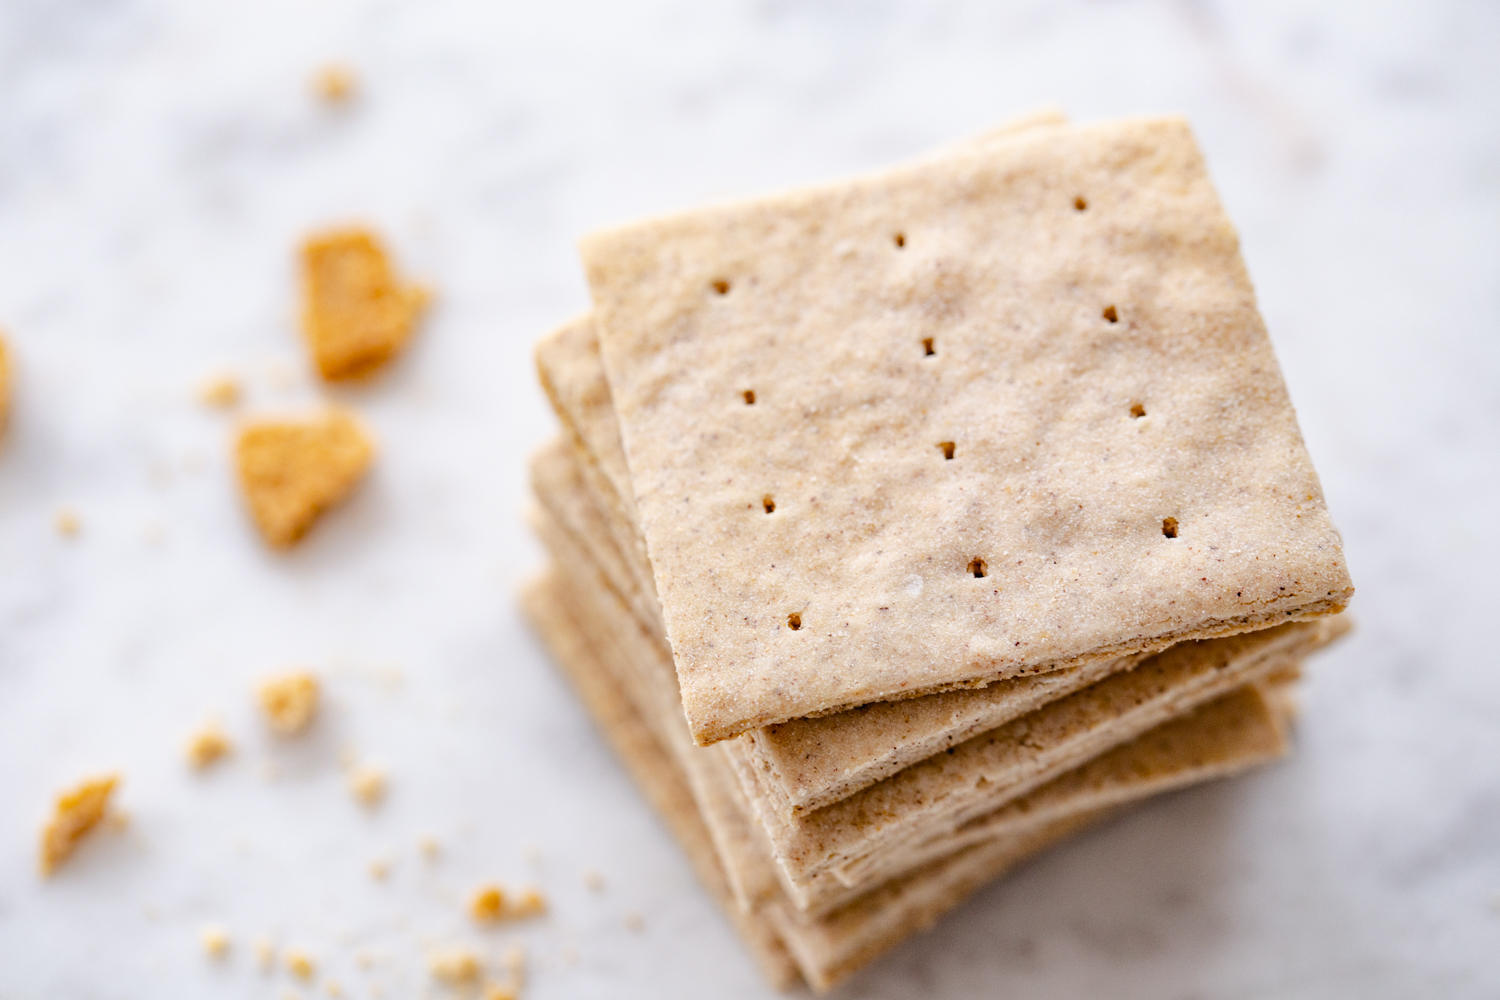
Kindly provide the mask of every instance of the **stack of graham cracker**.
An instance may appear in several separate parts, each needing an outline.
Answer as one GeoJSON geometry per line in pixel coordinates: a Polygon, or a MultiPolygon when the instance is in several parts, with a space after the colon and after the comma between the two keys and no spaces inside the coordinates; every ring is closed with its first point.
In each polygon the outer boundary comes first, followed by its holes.
{"type": "Polygon", "coordinates": [[[533,622],[772,980],[827,989],[1025,857],[1135,801],[1268,762],[1285,753],[1290,686],[1304,657],[1339,634],[1352,585],[1229,224],[1184,121],[1152,118],[1078,127],[1044,114],[885,173],[651,220],[596,234],[582,244],[594,310],[543,339],[537,353],[542,381],[567,431],[534,458],[535,524],[555,562],[524,598],[533,622]]]}

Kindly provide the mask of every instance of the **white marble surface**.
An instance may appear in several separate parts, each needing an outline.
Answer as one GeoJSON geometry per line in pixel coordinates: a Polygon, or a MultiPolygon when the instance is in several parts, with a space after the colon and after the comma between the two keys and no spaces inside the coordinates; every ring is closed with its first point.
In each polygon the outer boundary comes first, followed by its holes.
{"type": "Polygon", "coordinates": [[[0,7],[0,319],[20,359],[17,413],[0,455],[0,998],[321,996],[252,962],[255,935],[307,948],[352,997],[426,995],[425,949],[440,943],[529,944],[535,968],[528,997],[765,996],[754,969],[517,617],[511,594],[542,557],[522,526],[524,457],[554,426],[534,382],[528,348],[540,332],[586,304],[572,241],[589,228],[640,214],[880,165],[1052,101],[1084,119],[1165,110],[1190,114],[1234,219],[1358,585],[1359,632],[1312,671],[1297,758],[1267,773],[1160,801],[1025,868],[855,980],[847,996],[1478,997],[1500,994],[1500,680],[1493,644],[1500,392],[1500,8],[1484,4],[935,3],[495,4],[453,1],[6,0],[0,7]],[[293,555],[269,556],[251,535],[227,476],[228,419],[193,403],[196,380],[224,365],[246,376],[253,408],[301,405],[318,397],[296,338],[290,249],[310,225],[370,219],[442,298],[414,349],[376,386],[332,394],[366,414],[384,449],[372,481],[293,555]],[[55,788],[103,767],[123,770],[129,832],[99,837],[50,883],[34,873],[35,833],[55,788]],[[309,664],[329,677],[329,708],[310,740],[280,748],[261,733],[247,694],[256,677],[287,664],[309,664]],[[482,877],[539,881],[555,901],[544,924],[490,934],[466,926],[461,899],[482,877]],[[231,763],[200,778],[182,765],[182,738],[206,713],[220,712],[241,748],[231,763]],[[341,114],[308,99],[307,76],[326,59],[347,59],[361,76],[360,100],[341,114]],[[342,747],[390,770],[390,799],[368,815],[343,790],[342,747]],[[227,962],[206,962],[196,935],[211,920],[234,935],[227,962]],[[76,508],[84,529],[66,540],[51,527],[59,507],[76,508]],[[425,833],[444,844],[435,864],[415,848],[425,833]],[[373,973],[354,966],[359,946],[382,954],[373,973]],[[365,874],[380,856],[394,864],[384,885],[365,874]],[[585,868],[605,873],[602,894],[582,887],[585,868]]]}

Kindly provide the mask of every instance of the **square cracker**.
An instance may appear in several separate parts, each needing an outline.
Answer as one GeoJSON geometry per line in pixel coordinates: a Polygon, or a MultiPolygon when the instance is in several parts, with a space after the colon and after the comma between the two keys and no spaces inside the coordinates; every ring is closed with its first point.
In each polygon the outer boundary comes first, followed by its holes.
{"type": "Polygon", "coordinates": [[[706,744],[775,722],[1008,677],[1334,611],[1353,593],[1339,542],[1302,440],[1231,228],[1185,122],[1165,119],[1031,130],[870,177],[667,217],[596,234],[582,242],[602,352],[693,737],[706,744]]]}

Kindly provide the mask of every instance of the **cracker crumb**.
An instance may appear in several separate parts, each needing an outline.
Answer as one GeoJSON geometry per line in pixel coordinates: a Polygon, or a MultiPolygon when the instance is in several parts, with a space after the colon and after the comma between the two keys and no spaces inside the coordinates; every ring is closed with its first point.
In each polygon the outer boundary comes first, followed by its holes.
{"type": "Polygon", "coordinates": [[[590,869],[583,873],[583,882],[586,888],[594,892],[601,892],[604,888],[604,880],[602,874],[594,870],[590,869]]]}
{"type": "Polygon", "coordinates": [[[325,380],[359,378],[370,374],[390,360],[406,343],[431,293],[419,286],[400,284],[379,238],[363,228],[346,228],[315,234],[305,241],[302,249],[303,291],[302,329],[320,373],[325,380]]]}
{"type": "Polygon", "coordinates": [[[388,876],[390,872],[390,862],[385,859],[376,859],[369,863],[368,870],[371,877],[377,881],[384,881],[388,876]]]}
{"type": "Polygon", "coordinates": [[[419,849],[426,859],[430,861],[436,861],[441,853],[441,846],[435,837],[429,835],[419,839],[418,844],[419,849]]]}
{"type": "Polygon", "coordinates": [[[518,1000],[519,990],[516,985],[509,983],[500,983],[492,980],[484,981],[481,994],[482,1000],[518,1000]]]}
{"type": "Polygon", "coordinates": [[[325,982],[325,989],[328,994],[333,997],[341,997],[343,992],[341,985],[337,980],[330,979],[325,982]]]}
{"type": "Polygon", "coordinates": [[[64,537],[74,537],[78,535],[81,529],[81,520],[76,512],[68,508],[60,508],[55,515],[54,522],[57,532],[64,537]]]}
{"type": "Polygon", "coordinates": [[[319,683],[310,673],[298,671],[274,676],[263,681],[258,690],[260,704],[267,721],[275,731],[284,736],[298,735],[309,726],[317,710],[319,699],[319,683]]]}
{"type": "Polygon", "coordinates": [[[524,984],[526,968],[526,953],[524,948],[519,945],[512,945],[506,949],[502,957],[502,961],[506,968],[510,979],[517,989],[524,984]]]}
{"type": "Polygon", "coordinates": [[[372,808],[382,801],[386,793],[387,781],[384,771],[368,766],[357,768],[349,777],[349,786],[352,793],[362,805],[372,808]]]}
{"type": "Polygon", "coordinates": [[[49,876],[73,853],[81,839],[99,824],[108,811],[110,797],[120,780],[118,775],[113,774],[86,779],[73,788],[58,795],[54,805],[54,814],[42,832],[40,848],[40,867],[44,876],[49,876]]]}
{"type": "Polygon", "coordinates": [[[0,334],[0,434],[2,434],[7,426],[10,407],[11,366],[9,352],[4,336],[0,334]]]}
{"type": "Polygon", "coordinates": [[[230,939],[226,930],[218,925],[207,925],[200,934],[203,949],[211,959],[220,960],[227,954],[230,944],[230,939]]]}
{"type": "Polygon", "coordinates": [[[275,955],[273,946],[268,938],[262,936],[257,938],[253,945],[258,966],[263,971],[269,971],[274,963],[275,955]]]}
{"type": "Polygon", "coordinates": [[[631,912],[625,915],[624,920],[624,926],[631,932],[638,933],[644,930],[645,924],[644,918],[639,913],[631,912]]]}
{"type": "Polygon", "coordinates": [[[352,69],[343,64],[333,63],[320,68],[315,74],[312,81],[315,94],[322,100],[331,104],[342,104],[347,102],[355,95],[356,79],[352,69]]]}
{"type": "Polygon", "coordinates": [[[229,409],[235,407],[240,402],[242,390],[239,379],[232,374],[222,373],[210,377],[201,383],[198,390],[198,399],[203,405],[219,409],[229,409]]]}
{"type": "Polygon", "coordinates": [[[235,448],[241,488],[253,519],[267,543],[276,548],[288,548],[302,538],[322,513],[346,498],[364,475],[373,458],[374,447],[369,436],[351,415],[335,408],[309,420],[261,420],[243,425],[235,448]]]}
{"type": "Polygon", "coordinates": [[[502,918],[504,911],[504,892],[500,886],[491,884],[482,886],[475,892],[470,905],[470,914],[474,920],[482,922],[496,921],[502,918]]]}
{"type": "Polygon", "coordinates": [[[285,955],[285,960],[288,970],[299,978],[309,982],[314,976],[316,971],[315,962],[307,953],[299,949],[289,949],[285,955]]]}
{"type": "Polygon", "coordinates": [[[186,753],[191,766],[200,770],[230,754],[233,749],[232,744],[217,722],[208,722],[189,736],[186,753]]]}
{"type": "Polygon", "coordinates": [[[541,891],[529,887],[524,889],[509,908],[508,916],[517,919],[524,919],[545,914],[547,910],[547,902],[541,891]]]}
{"type": "Polygon", "coordinates": [[[482,969],[478,956],[472,951],[461,948],[453,948],[433,954],[428,962],[432,977],[448,985],[460,985],[473,983],[479,979],[482,969]]]}

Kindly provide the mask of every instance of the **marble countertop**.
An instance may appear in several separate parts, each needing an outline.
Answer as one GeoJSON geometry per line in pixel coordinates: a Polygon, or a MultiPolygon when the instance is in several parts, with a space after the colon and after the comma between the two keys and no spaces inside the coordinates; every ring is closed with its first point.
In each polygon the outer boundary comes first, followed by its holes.
{"type": "Polygon", "coordinates": [[[519,618],[513,594],[543,558],[524,526],[525,458],[556,426],[534,379],[529,345],[587,302],[573,241],[590,228],[661,210],[879,166],[1054,102],[1081,119],[1169,111],[1189,114],[1234,221],[1357,584],[1357,633],[1314,663],[1294,759],[1260,774],[1159,800],[1026,866],[851,982],[848,997],[1479,997],[1500,994],[1500,677],[1486,622],[1497,598],[1500,386],[1500,9],[1480,4],[952,3],[484,4],[459,0],[278,0],[236,5],[169,0],[11,0],[0,7],[0,320],[19,362],[13,422],[0,449],[0,998],[327,996],[254,960],[255,938],[306,949],[347,997],[435,995],[425,957],[443,945],[529,949],[528,997],[768,996],[756,970],[519,618]],[[252,534],[228,474],[229,417],[195,402],[198,381],[225,368],[245,379],[248,410],[295,408],[329,397],[361,412],[382,445],[372,479],[291,555],[270,555],[252,534]],[[438,289],[437,305],[410,352],[374,385],[329,391],[314,382],[296,336],[292,249],[310,227],[363,219],[385,233],[405,270],[438,289]],[[52,881],[36,877],[34,837],[56,789],[101,769],[119,769],[128,828],[98,836],[52,881]],[[294,664],[326,678],[327,710],[309,738],[282,746],[264,735],[249,698],[256,678],[294,664]],[[553,903],[548,920],[486,932],[469,925],[462,903],[483,879],[542,885],[553,903]],[[182,763],[186,733],[215,713],[239,745],[230,762],[199,776],[182,763]],[[341,762],[352,756],[389,772],[389,798],[372,812],[349,797],[341,762]],[[312,100],[308,78],[329,60],[354,67],[359,92],[346,109],[312,100]],[[226,960],[207,961],[198,934],[210,922],[232,935],[226,960]],[[75,538],[53,528],[60,509],[78,514],[75,538]]]}

